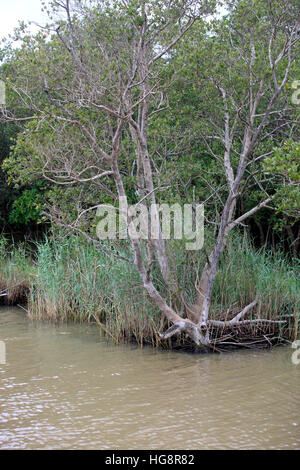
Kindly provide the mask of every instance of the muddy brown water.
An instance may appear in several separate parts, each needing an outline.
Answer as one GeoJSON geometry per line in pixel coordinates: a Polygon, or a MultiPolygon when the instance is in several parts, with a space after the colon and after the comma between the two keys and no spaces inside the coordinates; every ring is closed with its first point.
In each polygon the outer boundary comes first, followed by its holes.
{"type": "Polygon", "coordinates": [[[291,358],[293,351],[290,347],[282,347],[269,351],[251,351],[228,353],[221,355],[196,355],[123,345],[117,346],[108,343],[100,336],[96,327],[84,325],[71,325],[55,326],[50,324],[30,322],[21,309],[1,307],[0,312],[0,339],[6,345],[6,364],[0,364],[0,449],[190,449],[300,449],[300,365],[293,364],[291,358]]]}

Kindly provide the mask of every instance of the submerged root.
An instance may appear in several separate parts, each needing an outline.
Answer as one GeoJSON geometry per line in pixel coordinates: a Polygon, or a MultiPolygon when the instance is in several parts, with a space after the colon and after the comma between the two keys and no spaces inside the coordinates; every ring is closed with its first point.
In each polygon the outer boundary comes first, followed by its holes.
{"type": "Polygon", "coordinates": [[[159,335],[161,339],[166,339],[171,337],[176,334],[183,332],[185,336],[189,338],[198,346],[208,346],[210,343],[209,335],[209,331],[205,324],[197,325],[187,320],[183,320],[173,324],[165,333],[160,333],[159,335]]]}
{"type": "Polygon", "coordinates": [[[266,324],[262,325],[245,323],[243,326],[226,328],[222,329],[213,327],[208,328],[207,334],[209,341],[204,337],[204,342],[200,336],[196,337],[186,329],[180,327],[180,325],[174,325],[164,333],[158,335],[162,339],[166,339],[172,337],[172,348],[177,349],[196,351],[200,349],[203,350],[209,350],[213,352],[223,352],[238,349],[264,349],[272,347],[277,344],[286,342],[290,336],[291,328],[286,324],[284,330],[277,325],[266,324]],[[177,340],[173,337],[181,333],[185,335],[177,340]]]}
{"type": "Polygon", "coordinates": [[[158,334],[161,339],[166,339],[182,333],[187,340],[184,340],[183,347],[188,343],[207,348],[211,350],[220,352],[223,350],[243,348],[266,348],[271,347],[275,344],[291,339],[294,334],[293,317],[282,319],[267,319],[261,318],[249,319],[245,319],[246,314],[258,303],[257,298],[229,320],[208,320],[207,323],[196,324],[189,319],[184,319],[175,323],[163,333],[158,334]]]}

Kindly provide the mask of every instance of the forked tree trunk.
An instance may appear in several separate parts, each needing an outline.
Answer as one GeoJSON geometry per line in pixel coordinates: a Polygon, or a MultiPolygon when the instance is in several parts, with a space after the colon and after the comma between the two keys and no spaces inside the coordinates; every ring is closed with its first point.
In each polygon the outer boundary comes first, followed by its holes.
{"type": "MultiPolygon", "coordinates": [[[[279,23],[272,24],[269,41],[269,66],[259,79],[256,67],[255,35],[251,36],[246,52],[241,48],[239,56],[250,53],[244,60],[250,72],[245,94],[237,104],[228,83],[220,77],[216,81],[214,76],[209,78],[223,102],[222,124],[213,126],[218,134],[217,139],[224,145],[223,170],[228,186],[227,198],[222,211],[221,221],[216,242],[200,277],[200,282],[196,287],[198,295],[193,306],[186,305],[187,319],[176,312],[176,298],[185,301],[185,296],[179,293],[178,283],[171,271],[160,224],[158,239],[153,239],[150,234],[145,241],[148,249],[148,261],[143,260],[140,240],[131,237],[135,265],[145,288],[150,298],[172,325],[160,338],[167,338],[182,331],[191,338],[194,343],[206,346],[210,344],[210,327],[217,323],[226,326],[228,322],[215,322],[209,318],[213,291],[219,262],[227,242],[230,231],[241,222],[272,201],[273,196],[266,196],[265,200],[234,221],[234,216],[237,198],[244,192],[241,186],[249,159],[262,136],[275,103],[287,83],[291,66],[295,60],[291,52],[298,39],[298,24],[281,26],[285,15],[281,14],[279,23]],[[169,306],[155,285],[151,276],[154,259],[156,259],[163,279],[173,296],[169,306]],[[286,36],[283,49],[279,51],[272,46],[279,27],[286,36]],[[244,138],[240,146],[240,132],[239,126],[244,126],[244,138]],[[235,141],[241,149],[238,159],[234,146],[235,141]],[[235,171],[232,166],[233,155],[237,166],[235,171]],[[276,72],[280,66],[280,73],[276,78],[276,72]]],[[[115,56],[120,66],[118,81],[111,77],[115,87],[113,95],[116,102],[112,110],[100,92],[99,104],[94,104],[86,90],[94,86],[93,79],[81,62],[81,36],[73,25],[69,0],[61,5],[67,14],[66,26],[70,34],[64,37],[57,27],[58,36],[73,62],[78,80],[74,80],[79,89],[70,89],[66,96],[86,96],[86,106],[96,106],[97,111],[109,116],[110,137],[102,148],[94,130],[94,122],[86,124],[65,103],[65,99],[57,100],[57,92],[65,88],[61,87],[51,93],[45,80],[45,91],[54,109],[52,119],[77,127],[89,144],[91,152],[99,157],[99,174],[82,180],[83,172],[96,166],[88,164],[86,169],[78,172],[67,155],[62,157],[62,169],[53,156],[55,152],[50,144],[43,168],[43,177],[59,184],[70,184],[86,182],[111,175],[117,188],[117,194],[125,203],[127,228],[133,222],[127,212],[128,202],[118,160],[121,153],[122,131],[127,126],[130,130],[131,140],[136,152],[138,193],[141,199],[147,198],[157,211],[155,190],[148,148],[148,139],[147,135],[150,97],[160,90],[160,75],[154,66],[163,55],[168,53],[192,26],[202,11],[206,13],[206,2],[166,2],[165,8],[170,10],[170,27],[175,35],[165,47],[160,46],[166,42],[165,26],[159,25],[156,30],[148,25],[147,14],[148,2],[140,2],[142,25],[134,19],[131,25],[134,38],[127,49],[130,55],[128,70],[124,73],[118,55],[118,43],[115,44],[115,56]],[[69,173],[63,183],[61,179],[67,168],[69,173]],[[70,176],[69,168],[73,169],[74,175],[70,176]],[[56,104],[58,112],[54,113],[56,104]]],[[[255,299],[229,322],[231,326],[243,321],[246,313],[257,304],[255,299]]],[[[33,108],[35,120],[36,113],[40,113],[41,122],[49,118],[48,111],[41,110],[36,103],[33,108]]],[[[103,61],[107,60],[104,70],[110,70],[110,57],[103,54],[103,61]]],[[[74,230],[81,215],[91,208],[83,211],[74,224],[64,225],[74,230]]],[[[26,90],[21,90],[21,96],[28,98],[26,90]]],[[[122,2],[122,8],[129,8],[126,2],[122,2]]],[[[264,155],[252,159],[253,164],[264,155]]],[[[30,98],[27,105],[31,109],[32,103],[30,98]]],[[[86,55],[85,60],[89,66],[89,59],[86,55]]],[[[95,64],[90,64],[92,73],[95,64]]],[[[99,74],[103,70],[100,63],[99,74]]],[[[156,211],[156,221],[160,219],[156,211]]],[[[219,159],[212,149],[212,154],[219,159]]],[[[284,8],[283,13],[289,12],[284,8]]]]}

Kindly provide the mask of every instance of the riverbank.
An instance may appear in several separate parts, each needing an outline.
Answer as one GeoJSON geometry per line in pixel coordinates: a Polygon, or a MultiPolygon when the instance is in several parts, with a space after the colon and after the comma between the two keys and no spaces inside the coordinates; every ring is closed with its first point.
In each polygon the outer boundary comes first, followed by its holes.
{"type": "MultiPolygon", "coordinates": [[[[138,275],[133,266],[117,259],[110,259],[94,247],[77,238],[60,238],[36,244],[36,250],[28,250],[26,246],[9,247],[2,237],[0,247],[1,260],[0,269],[0,301],[9,305],[25,304],[30,318],[38,320],[49,320],[55,322],[95,322],[104,334],[116,344],[126,341],[171,349],[185,348],[192,351],[196,348],[182,335],[163,342],[157,334],[168,326],[143,290],[138,275]]],[[[240,327],[213,328],[212,334],[214,350],[269,347],[285,340],[292,341],[297,338],[300,307],[299,264],[290,265],[282,254],[255,250],[246,238],[234,237],[230,242],[222,259],[214,290],[212,305],[212,320],[229,320],[257,296],[258,302],[247,317],[257,321],[240,327]],[[269,321],[260,323],[260,317],[269,321]]],[[[192,300],[195,295],[194,287],[198,269],[205,263],[205,252],[184,252],[178,248],[170,247],[176,275],[186,292],[190,293],[192,300]]]]}

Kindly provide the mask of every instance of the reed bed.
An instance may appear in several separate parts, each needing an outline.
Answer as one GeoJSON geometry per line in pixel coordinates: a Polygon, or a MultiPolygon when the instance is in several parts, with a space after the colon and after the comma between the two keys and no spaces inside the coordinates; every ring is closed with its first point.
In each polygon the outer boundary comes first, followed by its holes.
{"type": "Polygon", "coordinates": [[[132,266],[114,258],[110,259],[100,251],[77,238],[58,240],[47,240],[43,243],[38,245],[37,262],[37,274],[28,303],[28,310],[31,318],[42,319],[46,318],[57,321],[96,322],[104,334],[116,343],[124,340],[135,341],[139,344],[149,343],[155,345],[155,338],[156,334],[155,325],[159,317],[158,313],[154,308],[141,287],[139,277],[135,270],[132,266]]]}
{"type": "Polygon", "coordinates": [[[27,302],[31,288],[31,279],[34,269],[28,249],[24,243],[22,243],[15,247],[10,247],[5,237],[0,235],[0,303],[11,305],[22,304],[27,302]]]}
{"type": "MultiPolygon", "coordinates": [[[[6,301],[11,304],[19,303],[26,298],[29,316],[34,319],[48,319],[55,322],[94,322],[98,324],[102,333],[116,343],[123,341],[136,342],[140,345],[148,344],[168,348],[194,348],[184,336],[162,342],[157,333],[168,326],[151,302],[142,287],[138,274],[133,266],[115,258],[109,258],[100,251],[78,238],[56,237],[37,244],[35,253],[27,256],[25,247],[21,245],[9,251],[5,243],[0,244],[1,261],[0,270],[0,291],[7,291],[6,301]]],[[[273,253],[263,250],[255,250],[246,237],[235,236],[230,241],[222,258],[214,290],[212,306],[212,320],[229,320],[258,295],[258,303],[247,318],[285,321],[285,323],[274,323],[264,324],[257,322],[241,328],[216,328],[212,329],[213,349],[219,351],[225,348],[246,347],[263,347],[270,346],[285,339],[291,341],[297,338],[300,307],[300,263],[296,261],[292,266],[280,251],[273,253]]],[[[177,243],[169,247],[174,270],[191,302],[195,296],[195,284],[206,259],[205,251],[186,252],[177,243]]],[[[161,289],[167,297],[168,293],[161,282],[161,289]]],[[[157,282],[161,281],[157,269],[157,282]]]]}

